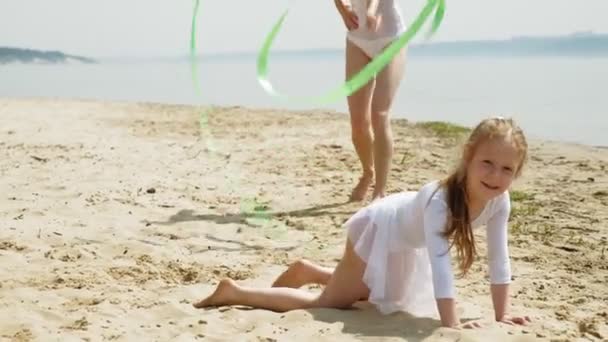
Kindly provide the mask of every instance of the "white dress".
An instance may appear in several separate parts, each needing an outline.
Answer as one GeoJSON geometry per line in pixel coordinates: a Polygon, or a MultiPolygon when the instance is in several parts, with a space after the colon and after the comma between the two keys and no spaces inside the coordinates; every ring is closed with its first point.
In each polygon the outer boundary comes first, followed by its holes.
{"type": "MultiPolygon", "coordinates": [[[[435,298],[454,298],[455,292],[453,274],[448,241],[439,234],[445,230],[448,211],[445,190],[439,187],[439,181],[426,183],[418,192],[403,192],[387,196],[359,210],[344,224],[348,231],[348,235],[356,253],[367,263],[363,278],[370,291],[369,299],[384,315],[401,310],[416,316],[438,316],[435,298]]],[[[490,280],[492,284],[505,284],[511,282],[511,272],[507,242],[507,226],[510,210],[510,195],[506,192],[488,202],[482,213],[471,223],[474,229],[486,224],[490,280]]]]}

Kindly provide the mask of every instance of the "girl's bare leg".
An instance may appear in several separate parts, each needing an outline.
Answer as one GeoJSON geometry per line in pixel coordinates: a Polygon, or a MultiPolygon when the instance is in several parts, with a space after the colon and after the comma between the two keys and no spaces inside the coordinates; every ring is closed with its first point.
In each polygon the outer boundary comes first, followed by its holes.
{"type": "Polygon", "coordinates": [[[290,265],[288,269],[277,278],[272,285],[272,287],[280,287],[299,288],[302,286],[309,284],[315,284],[326,285],[331,277],[334,270],[330,268],[320,266],[302,258],[290,265]]]}
{"type": "Polygon", "coordinates": [[[359,300],[369,295],[369,290],[363,282],[362,279],[366,264],[355,254],[351,242],[347,241],[344,255],[332,275],[322,293],[318,295],[303,290],[283,287],[278,287],[261,289],[241,286],[229,279],[222,280],[213,293],[206,298],[194,304],[196,308],[227,305],[243,305],[280,312],[317,307],[334,308],[347,308],[359,300]]]}

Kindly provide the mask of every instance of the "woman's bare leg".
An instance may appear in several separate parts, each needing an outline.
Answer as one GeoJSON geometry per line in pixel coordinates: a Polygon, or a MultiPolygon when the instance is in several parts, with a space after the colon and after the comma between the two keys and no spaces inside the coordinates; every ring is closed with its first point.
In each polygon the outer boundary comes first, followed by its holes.
{"type": "MultiPolygon", "coordinates": [[[[360,201],[364,199],[370,185],[372,184],[374,175],[373,164],[374,160],[373,155],[373,138],[371,126],[371,106],[372,96],[374,89],[374,79],[352,94],[348,98],[348,105],[350,114],[351,130],[351,137],[362,167],[362,174],[357,185],[353,188],[350,199],[354,201],[360,201]]],[[[360,48],[347,39],[346,44],[346,79],[348,80],[362,69],[370,60],[360,48]]]]}
{"type": "Polygon", "coordinates": [[[212,295],[194,304],[196,308],[227,305],[241,305],[281,312],[293,310],[317,307],[336,308],[347,308],[359,300],[368,296],[369,291],[362,279],[366,264],[355,254],[351,242],[347,241],[344,255],[321,294],[317,295],[304,290],[281,287],[267,288],[263,289],[241,286],[229,279],[222,280],[212,295]]]}
{"type": "Polygon", "coordinates": [[[291,264],[286,271],[281,274],[273,283],[271,287],[280,287],[299,288],[302,286],[309,284],[315,284],[326,285],[331,277],[334,270],[331,268],[323,267],[304,259],[301,259],[291,264]]]}
{"type": "Polygon", "coordinates": [[[377,76],[371,107],[371,118],[374,135],[374,148],[375,184],[374,188],[373,199],[384,197],[393,153],[393,140],[390,122],[390,110],[394,97],[401,82],[404,73],[406,57],[406,50],[402,49],[394,58],[377,76]]]}

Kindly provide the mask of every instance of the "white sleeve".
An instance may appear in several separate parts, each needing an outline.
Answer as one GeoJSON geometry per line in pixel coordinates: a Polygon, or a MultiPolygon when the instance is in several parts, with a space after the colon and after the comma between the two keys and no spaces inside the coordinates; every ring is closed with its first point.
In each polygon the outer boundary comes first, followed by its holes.
{"type": "Polygon", "coordinates": [[[447,217],[448,209],[446,203],[442,199],[433,197],[427,206],[424,211],[424,231],[426,244],[431,264],[433,284],[435,298],[454,298],[455,292],[453,282],[454,284],[448,240],[441,235],[446,229],[447,217]]]}
{"type": "Polygon", "coordinates": [[[510,199],[508,191],[497,199],[496,208],[493,214],[487,224],[487,240],[488,264],[491,284],[507,284],[511,282],[511,270],[508,247],[508,222],[510,214],[510,199]]]}

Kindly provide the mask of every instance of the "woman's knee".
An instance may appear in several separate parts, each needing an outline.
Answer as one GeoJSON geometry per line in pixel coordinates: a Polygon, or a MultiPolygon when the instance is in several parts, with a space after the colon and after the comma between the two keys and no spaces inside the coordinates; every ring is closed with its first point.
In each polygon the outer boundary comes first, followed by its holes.
{"type": "Polygon", "coordinates": [[[374,132],[382,132],[389,128],[390,128],[390,118],[389,111],[376,111],[372,113],[372,118],[371,123],[374,130],[374,132]]]}
{"type": "Polygon", "coordinates": [[[363,118],[359,118],[351,120],[351,124],[352,134],[355,136],[366,134],[370,131],[371,126],[371,122],[369,119],[363,118]]]}

